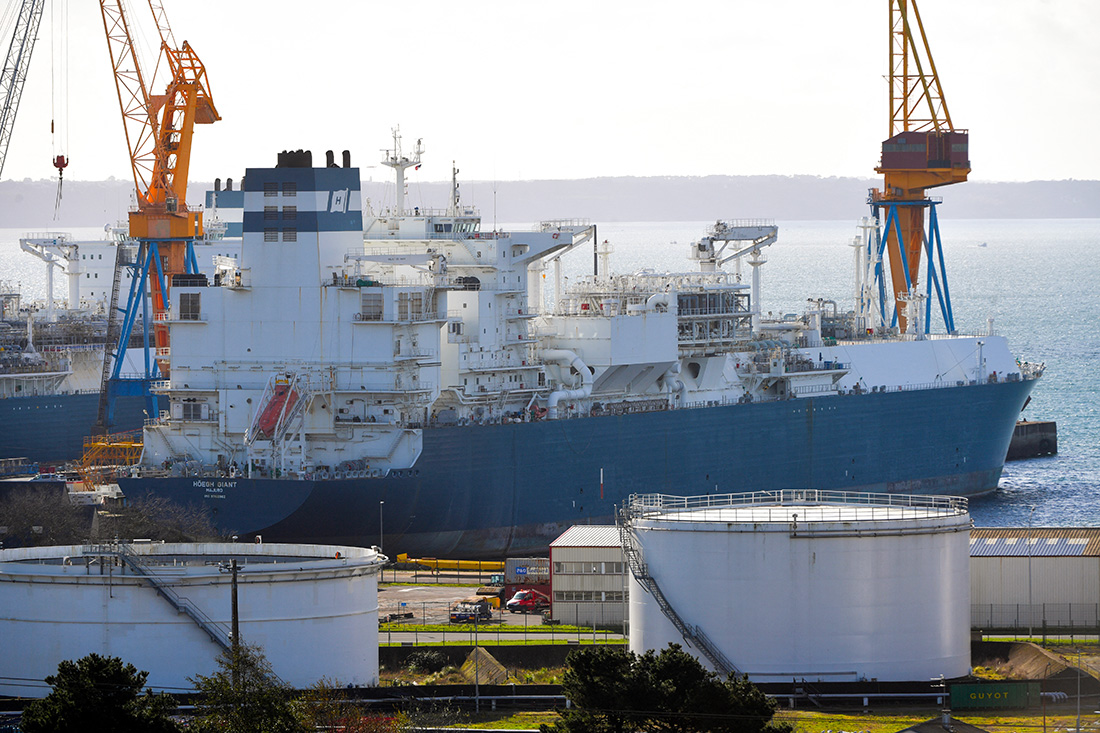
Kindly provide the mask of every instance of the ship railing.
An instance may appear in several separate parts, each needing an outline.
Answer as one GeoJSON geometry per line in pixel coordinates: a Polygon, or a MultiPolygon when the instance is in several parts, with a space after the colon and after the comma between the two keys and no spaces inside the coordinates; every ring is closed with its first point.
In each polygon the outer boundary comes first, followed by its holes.
{"type": "Polygon", "coordinates": [[[987,332],[967,334],[963,333],[948,334],[940,333],[932,333],[920,335],[912,334],[895,334],[822,339],[811,342],[805,339],[804,348],[819,348],[826,345],[847,345],[873,343],[892,343],[902,341],[913,341],[926,340],[930,341],[963,339],[968,338],[983,338],[997,335],[996,331],[991,332],[987,332]]]}
{"type": "Polygon", "coordinates": [[[395,352],[393,356],[394,360],[412,360],[429,359],[437,357],[438,353],[434,350],[422,347],[405,347],[400,350],[395,352]]]}
{"type": "Polygon", "coordinates": [[[439,320],[443,320],[434,312],[423,311],[423,312],[410,313],[396,318],[385,318],[383,314],[358,312],[354,314],[353,319],[355,323],[374,324],[424,323],[439,320]]]}
{"type": "Polygon", "coordinates": [[[819,394],[832,394],[841,392],[837,385],[804,385],[792,387],[792,391],[797,395],[801,396],[819,394]]]}
{"type": "Polygon", "coordinates": [[[37,242],[42,242],[60,244],[67,244],[72,241],[72,237],[69,233],[61,232],[32,232],[24,233],[20,240],[34,240],[37,242]]]}
{"type": "Polygon", "coordinates": [[[706,230],[710,234],[720,233],[731,228],[751,228],[774,227],[776,222],[772,219],[735,219],[731,220],[724,220],[715,225],[711,225],[706,230]]]}
{"type": "Polygon", "coordinates": [[[813,506],[818,508],[814,515],[816,519],[827,521],[850,521],[867,518],[869,509],[870,519],[897,519],[897,508],[913,510],[917,516],[961,515],[967,512],[968,500],[963,497],[928,495],[914,495],[810,489],[785,489],[774,491],[701,495],[688,497],[660,494],[635,494],[630,496],[623,508],[632,517],[659,518],[663,521],[706,521],[717,518],[717,510],[748,507],[754,508],[751,521],[788,522],[790,515],[789,508],[793,506],[813,506]],[[708,517],[708,510],[714,510],[713,515],[708,517]]]}
{"type": "Polygon", "coordinates": [[[591,220],[586,218],[573,218],[571,219],[552,219],[540,221],[538,226],[541,231],[550,231],[574,227],[587,227],[591,225],[591,220]]]}

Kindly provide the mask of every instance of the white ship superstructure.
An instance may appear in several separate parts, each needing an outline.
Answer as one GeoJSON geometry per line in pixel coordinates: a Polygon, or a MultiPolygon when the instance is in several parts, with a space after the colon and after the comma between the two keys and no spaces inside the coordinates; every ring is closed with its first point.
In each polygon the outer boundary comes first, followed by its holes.
{"type": "Polygon", "coordinates": [[[636,491],[749,491],[796,487],[978,495],[996,487],[1016,416],[1040,370],[1016,362],[1002,337],[926,336],[911,317],[906,335],[874,321],[859,286],[852,312],[829,301],[812,301],[805,313],[769,321],[758,309],[764,251],[778,231],[769,220],[719,221],[689,251],[698,269],[677,273],[611,274],[610,250],[587,221],[547,221],[530,231],[483,231],[477,211],[459,201],[457,180],[446,209],[406,208],[403,196],[404,169],[419,164],[421,149],[405,157],[397,140],[383,162],[399,173],[392,206],[377,211],[362,199],[357,168],[312,168],[309,153],[282,153],[278,167],[246,171],[241,258],[218,258],[212,281],[178,282],[172,292],[170,378],[154,386],[169,399],[169,409],[146,428],[144,462],[122,486],[206,505],[225,528],[302,541],[375,542],[381,525],[370,520],[383,504],[401,520],[386,527],[418,551],[486,553],[541,546],[572,522],[608,520],[615,502],[636,491]],[[559,257],[583,245],[593,246],[596,272],[563,289],[559,257]]]}

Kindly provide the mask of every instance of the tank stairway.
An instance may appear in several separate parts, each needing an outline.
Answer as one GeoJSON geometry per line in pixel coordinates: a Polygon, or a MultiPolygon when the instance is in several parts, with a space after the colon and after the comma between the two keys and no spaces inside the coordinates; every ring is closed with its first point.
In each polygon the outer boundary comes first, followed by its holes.
{"type": "Polygon", "coordinates": [[[214,621],[188,599],[181,597],[154,572],[150,564],[141,556],[137,554],[129,543],[119,542],[110,544],[85,547],[84,555],[109,555],[117,557],[135,574],[147,580],[162,598],[175,608],[178,613],[184,613],[224,651],[231,652],[232,646],[230,635],[223,625],[214,621]]]}
{"type": "Polygon", "coordinates": [[[618,520],[617,524],[622,548],[633,577],[652,595],[662,612],[673,624],[688,645],[700,651],[720,674],[724,676],[731,674],[740,675],[740,671],[734,666],[718,647],[711,642],[701,627],[687,624],[675,610],[661,590],[655,578],[650,575],[639,548],[635,542],[631,522],[630,499],[617,515],[618,520]]]}

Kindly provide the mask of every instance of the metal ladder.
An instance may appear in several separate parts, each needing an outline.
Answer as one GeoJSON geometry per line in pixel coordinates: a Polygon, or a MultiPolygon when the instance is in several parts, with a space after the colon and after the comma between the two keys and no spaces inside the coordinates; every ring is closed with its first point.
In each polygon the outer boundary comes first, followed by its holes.
{"type": "Polygon", "coordinates": [[[224,651],[230,652],[232,647],[230,636],[223,625],[214,621],[188,599],[182,597],[154,573],[148,563],[134,551],[129,543],[118,542],[107,545],[94,546],[85,550],[85,554],[93,553],[116,556],[137,575],[147,580],[162,598],[175,608],[178,613],[184,613],[224,651]]]}
{"type": "Polygon", "coordinates": [[[699,650],[722,676],[741,673],[714,643],[710,641],[701,627],[687,624],[675,610],[661,590],[655,578],[650,575],[639,548],[636,544],[631,523],[630,498],[617,515],[617,524],[622,548],[633,577],[652,595],[662,612],[673,624],[688,645],[699,650]]]}

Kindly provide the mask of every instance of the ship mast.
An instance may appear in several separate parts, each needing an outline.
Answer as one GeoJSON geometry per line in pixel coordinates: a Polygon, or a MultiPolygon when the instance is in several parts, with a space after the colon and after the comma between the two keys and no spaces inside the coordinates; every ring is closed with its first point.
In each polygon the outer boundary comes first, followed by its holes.
{"type": "Polygon", "coordinates": [[[455,161],[452,161],[452,171],[451,194],[450,208],[449,215],[453,217],[457,217],[459,213],[460,195],[459,190],[460,186],[457,180],[457,176],[460,170],[455,166],[455,161]]]}
{"type": "Polygon", "coordinates": [[[422,141],[418,138],[412,158],[403,155],[401,149],[401,138],[399,126],[392,129],[394,143],[392,149],[383,150],[385,157],[381,163],[394,169],[396,174],[395,206],[394,211],[394,216],[404,216],[405,185],[404,172],[406,168],[411,167],[419,168],[421,163],[422,147],[422,141]]]}

